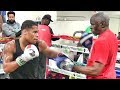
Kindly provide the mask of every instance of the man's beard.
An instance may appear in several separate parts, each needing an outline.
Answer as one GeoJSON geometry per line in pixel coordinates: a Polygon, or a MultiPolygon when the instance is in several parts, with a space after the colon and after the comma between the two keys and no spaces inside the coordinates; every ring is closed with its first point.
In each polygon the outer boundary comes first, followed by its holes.
{"type": "Polygon", "coordinates": [[[15,23],[15,20],[8,20],[8,23],[11,24],[15,23]]]}

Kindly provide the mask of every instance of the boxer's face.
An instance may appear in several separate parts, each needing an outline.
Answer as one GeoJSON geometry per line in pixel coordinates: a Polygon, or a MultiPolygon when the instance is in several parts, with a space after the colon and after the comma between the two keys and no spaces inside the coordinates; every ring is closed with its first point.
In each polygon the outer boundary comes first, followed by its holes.
{"type": "Polygon", "coordinates": [[[26,37],[29,43],[35,44],[38,40],[38,27],[36,26],[31,26],[33,27],[29,30],[27,30],[27,34],[26,37]]]}

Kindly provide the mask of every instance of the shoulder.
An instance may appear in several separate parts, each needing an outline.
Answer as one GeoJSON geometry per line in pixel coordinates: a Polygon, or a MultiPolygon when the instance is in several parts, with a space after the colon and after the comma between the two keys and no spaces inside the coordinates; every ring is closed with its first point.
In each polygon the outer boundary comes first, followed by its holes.
{"type": "Polygon", "coordinates": [[[104,44],[106,40],[104,38],[101,38],[97,39],[95,41],[94,40],[95,44],[102,44],[103,43],[104,44]]]}
{"type": "Polygon", "coordinates": [[[9,51],[13,51],[14,52],[16,47],[15,46],[15,40],[11,40],[13,41],[9,41],[9,42],[5,44],[4,49],[9,51]]]}
{"type": "Polygon", "coordinates": [[[49,26],[48,26],[50,30],[51,32],[52,30],[53,29],[49,26]]]}
{"type": "Polygon", "coordinates": [[[17,22],[14,24],[19,25],[21,25],[17,22]]]}
{"type": "Polygon", "coordinates": [[[16,24],[19,24],[17,21],[16,24]]]}
{"type": "Polygon", "coordinates": [[[51,29],[53,29],[49,26],[47,26],[51,29]]]}
{"type": "Polygon", "coordinates": [[[38,46],[46,46],[48,45],[44,42],[46,41],[41,40],[38,41],[38,46]]]}
{"type": "Polygon", "coordinates": [[[47,44],[44,42],[46,41],[40,40],[39,39],[38,44],[39,50],[41,51],[47,48],[47,44]]]}
{"type": "Polygon", "coordinates": [[[105,47],[109,45],[109,44],[108,40],[104,39],[105,38],[101,38],[99,39],[98,39],[93,42],[93,46],[96,47],[98,47],[101,49],[107,48],[105,47]],[[101,47],[102,48],[100,48],[100,47],[101,47]]]}

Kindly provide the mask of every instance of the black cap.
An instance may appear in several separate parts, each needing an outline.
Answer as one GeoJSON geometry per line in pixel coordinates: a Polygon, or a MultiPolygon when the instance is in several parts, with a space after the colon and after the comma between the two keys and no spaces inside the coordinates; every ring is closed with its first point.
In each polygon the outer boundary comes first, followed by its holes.
{"type": "Polygon", "coordinates": [[[48,19],[52,22],[54,21],[52,20],[51,19],[51,15],[47,14],[45,15],[44,15],[42,19],[48,19]]]}

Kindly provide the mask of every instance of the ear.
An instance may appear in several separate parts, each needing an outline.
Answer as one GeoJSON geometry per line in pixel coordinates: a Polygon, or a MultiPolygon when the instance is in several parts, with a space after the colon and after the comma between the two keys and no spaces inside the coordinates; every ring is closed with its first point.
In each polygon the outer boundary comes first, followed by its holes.
{"type": "Polygon", "coordinates": [[[100,26],[103,28],[105,28],[106,24],[105,22],[101,22],[100,26]]]}
{"type": "Polygon", "coordinates": [[[25,35],[28,33],[26,29],[25,28],[22,32],[24,36],[25,35]]]}

